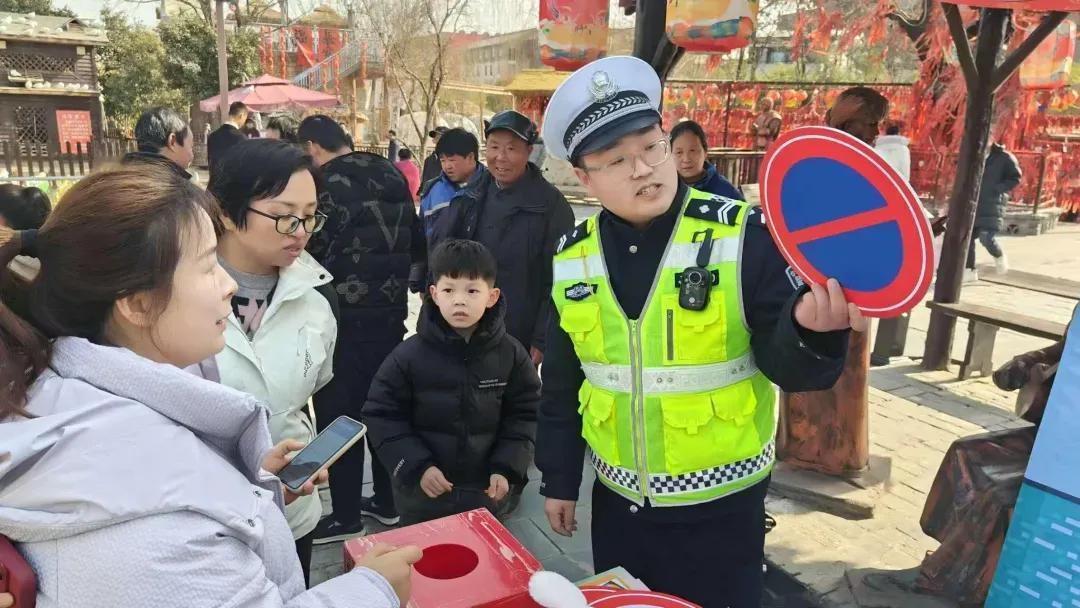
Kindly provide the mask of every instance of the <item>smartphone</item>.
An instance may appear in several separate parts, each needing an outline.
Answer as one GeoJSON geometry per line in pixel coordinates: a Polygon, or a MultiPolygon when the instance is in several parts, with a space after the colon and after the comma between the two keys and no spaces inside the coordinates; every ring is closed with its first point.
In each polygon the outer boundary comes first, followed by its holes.
{"type": "Polygon", "coordinates": [[[36,578],[30,566],[7,538],[0,534],[0,593],[10,593],[14,598],[14,608],[34,608],[36,600],[36,578]]]}
{"type": "Polygon", "coordinates": [[[289,490],[297,492],[321,470],[332,464],[345,452],[366,434],[367,426],[347,416],[340,416],[315,437],[311,442],[295,455],[289,464],[276,475],[289,490]]]}

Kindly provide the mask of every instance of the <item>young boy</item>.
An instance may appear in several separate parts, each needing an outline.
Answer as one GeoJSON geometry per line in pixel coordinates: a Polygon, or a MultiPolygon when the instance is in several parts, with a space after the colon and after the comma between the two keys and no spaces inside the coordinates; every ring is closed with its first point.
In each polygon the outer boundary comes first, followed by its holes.
{"type": "Polygon", "coordinates": [[[379,368],[362,411],[372,447],[391,473],[396,504],[406,525],[483,507],[501,516],[514,509],[532,459],[540,383],[537,371],[524,347],[506,332],[503,320],[505,305],[494,285],[497,267],[493,256],[481,243],[464,240],[449,240],[439,245],[428,259],[434,281],[418,319],[417,333],[398,346],[379,368]]]}

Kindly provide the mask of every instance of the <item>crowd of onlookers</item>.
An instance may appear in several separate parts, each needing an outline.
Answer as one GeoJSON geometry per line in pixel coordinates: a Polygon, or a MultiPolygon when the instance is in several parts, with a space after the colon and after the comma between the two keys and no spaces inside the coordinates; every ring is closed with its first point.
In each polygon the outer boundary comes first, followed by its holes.
{"type": "MultiPolygon", "coordinates": [[[[421,556],[416,548],[379,548],[354,571],[307,590],[312,546],[362,535],[366,516],[387,525],[417,522],[481,506],[500,516],[514,511],[532,460],[556,241],[574,226],[572,207],[536,164],[538,127],[518,111],[502,111],[484,124],[483,160],[478,137],[459,127],[432,130],[434,150],[420,165],[390,131],[389,157],[354,150],[352,136],[331,116],[273,117],[256,138],[247,108],[238,102],[225,123],[206,138],[210,175],[206,190],[192,184],[193,134],[185,118],[165,107],[146,110],[135,127],[139,150],[71,187],[55,208],[39,189],[0,185],[0,269],[17,254],[39,259],[38,277],[25,284],[6,276],[0,298],[0,534],[12,539],[35,570],[44,606],[60,597],[86,597],[73,605],[181,605],[390,606],[408,596],[409,566],[421,556]],[[357,445],[330,467],[328,488],[317,478],[298,493],[283,490],[274,476],[293,453],[341,414],[367,424],[367,446],[357,445]],[[424,298],[414,334],[406,340],[409,292],[424,298]],[[362,495],[368,454],[374,494],[362,495]],[[320,492],[329,491],[332,511],[324,514],[320,492]]],[[[706,192],[742,200],[742,192],[708,161],[709,140],[700,125],[685,120],[670,130],[670,147],[682,182],[706,192]]],[[[834,107],[829,122],[872,143],[879,127],[866,120],[878,98],[855,96],[852,107],[834,107]]],[[[906,178],[911,160],[896,127],[876,141],[885,158],[906,178]]],[[[766,106],[753,130],[766,146],[780,133],[779,115],[766,106]]],[[[1018,177],[994,151],[987,165],[1001,164],[1002,184],[987,195],[997,204],[1018,177]]],[[[993,230],[980,228],[984,245],[993,247],[993,230]]]]}

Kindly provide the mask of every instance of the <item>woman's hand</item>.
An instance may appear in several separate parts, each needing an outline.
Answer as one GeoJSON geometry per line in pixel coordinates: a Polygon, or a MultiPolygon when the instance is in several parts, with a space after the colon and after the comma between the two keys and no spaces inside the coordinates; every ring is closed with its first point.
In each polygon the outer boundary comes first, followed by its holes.
{"type": "MultiPolygon", "coordinates": [[[[303,442],[293,439],[285,439],[274,446],[264,459],[262,467],[266,471],[276,475],[290,462],[297,452],[306,447],[303,442]]],[[[315,491],[315,486],[328,482],[328,469],[322,469],[310,480],[303,485],[299,492],[294,492],[283,485],[284,501],[286,505],[291,503],[299,497],[310,495],[315,491]]]]}

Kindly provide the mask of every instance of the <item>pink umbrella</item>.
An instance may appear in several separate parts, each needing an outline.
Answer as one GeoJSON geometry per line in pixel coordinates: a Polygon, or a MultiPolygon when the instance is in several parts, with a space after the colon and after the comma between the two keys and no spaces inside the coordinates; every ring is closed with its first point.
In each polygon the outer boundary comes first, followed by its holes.
{"type": "MultiPolygon", "coordinates": [[[[340,100],[335,96],[307,89],[294,85],[290,81],[264,74],[256,79],[248,81],[228,93],[228,103],[242,101],[252,110],[262,112],[281,110],[290,110],[315,107],[319,108],[332,107],[340,104],[340,100]]],[[[219,95],[200,101],[200,109],[205,112],[214,112],[219,106],[219,95]]]]}

